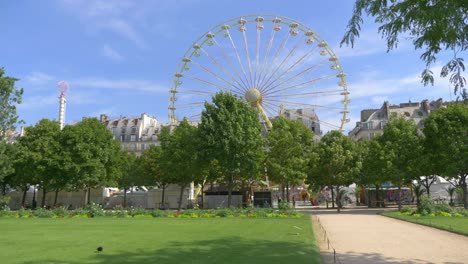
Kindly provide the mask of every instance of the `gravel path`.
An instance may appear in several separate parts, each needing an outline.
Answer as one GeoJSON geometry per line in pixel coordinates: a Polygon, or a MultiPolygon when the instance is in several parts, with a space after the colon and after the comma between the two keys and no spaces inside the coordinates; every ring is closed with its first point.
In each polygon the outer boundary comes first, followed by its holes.
{"type": "Polygon", "coordinates": [[[442,263],[447,264],[468,263],[468,237],[428,227],[397,220],[375,214],[383,210],[363,209],[344,209],[340,215],[335,211],[323,209],[308,209],[303,211],[313,213],[314,224],[324,263],[333,263],[333,249],[336,250],[337,263],[348,264],[348,263],[365,264],[370,263],[374,264],[383,263],[442,263]],[[328,250],[327,240],[323,241],[325,231],[330,243],[330,250],[328,250]]]}

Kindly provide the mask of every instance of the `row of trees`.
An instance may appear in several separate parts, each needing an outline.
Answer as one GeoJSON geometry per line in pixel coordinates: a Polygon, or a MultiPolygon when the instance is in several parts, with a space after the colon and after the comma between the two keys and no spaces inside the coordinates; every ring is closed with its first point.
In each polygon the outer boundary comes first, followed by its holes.
{"type": "Polygon", "coordinates": [[[2,167],[2,173],[7,176],[0,179],[4,190],[7,185],[26,193],[30,185],[39,185],[44,195],[40,205],[45,205],[45,197],[48,192],[58,192],[65,189],[86,190],[89,196],[89,188],[108,186],[118,186],[126,190],[133,186],[157,186],[164,191],[168,184],[180,185],[179,209],[181,205],[184,191],[191,182],[203,185],[215,182],[227,185],[229,207],[233,189],[247,187],[265,177],[265,169],[271,181],[281,186],[287,192],[284,198],[289,199],[288,188],[299,184],[305,180],[314,188],[332,187],[336,194],[339,211],[341,198],[340,188],[354,182],[361,185],[373,185],[378,189],[384,183],[390,181],[400,189],[414,180],[419,180],[428,190],[435,175],[442,175],[463,189],[465,208],[467,203],[466,185],[468,150],[468,105],[454,104],[436,111],[429,116],[421,133],[413,122],[397,116],[391,117],[382,135],[370,141],[355,142],[338,131],[331,131],[324,136],[319,144],[314,144],[312,131],[299,122],[279,117],[273,121],[273,128],[263,138],[258,120],[258,113],[239,98],[226,93],[219,93],[213,97],[213,103],[206,103],[199,126],[191,126],[186,119],[176,127],[165,127],[160,134],[160,144],[143,153],[141,158],[124,153],[109,131],[95,118],[85,119],[78,124],[67,126],[61,131],[57,122],[43,119],[34,126],[26,128],[26,135],[18,140],[17,144],[3,146],[10,149],[3,163],[11,165],[2,167]],[[420,175],[427,175],[422,181],[420,175]]]}

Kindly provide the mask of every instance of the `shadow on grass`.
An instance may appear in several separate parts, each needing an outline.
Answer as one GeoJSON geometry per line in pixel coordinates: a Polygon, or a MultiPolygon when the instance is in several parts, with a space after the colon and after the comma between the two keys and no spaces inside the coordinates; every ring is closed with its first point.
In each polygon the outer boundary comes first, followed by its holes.
{"type": "MultiPolygon", "coordinates": [[[[282,242],[276,242],[258,239],[248,239],[237,237],[233,237],[230,239],[200,240],[190,243],[182,241],[168,243],[164,248],[157,248],[151,249],[151,240],[148,240],[147,246],[143,249],[138,249],[131,251],[112,252],[112,245],[104,245],[104,251],[84,260],[77,260],[63,261],[63,259],[52,259],[46,260],[40,263],[70,263],[74,264],[91,263],[103,264],[116,263],[128,264],[133,263],[208,263],[297,263],[320,263],[320,256],[318,250],[310,244],[306,244],[286,241],[282,242]]],[[[31,264],[39,262],[26,262],[23,264],[31,264]]],[[[291,233],[290,236],[296,236],[296,233],[291,233]]]]}

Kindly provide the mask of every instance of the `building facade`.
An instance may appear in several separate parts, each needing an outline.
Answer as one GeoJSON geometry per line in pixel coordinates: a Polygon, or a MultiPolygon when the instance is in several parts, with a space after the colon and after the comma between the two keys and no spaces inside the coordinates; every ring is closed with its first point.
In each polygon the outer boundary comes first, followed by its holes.
{"type": "Polygon", "coordinates": [[[128,117],[122,116],[118,118],[109,118],[106,114],[101,114],[100,121],[110,130],[114,137],[114,139],[119,141],[123,150],[134,153],[138,156],[140,156],[142,152],[150,147],[159,145],[159,135],[163,126],[156,118],[148,116],[145,112],[139,117],[128,117]]]}
{"type": "Polygon", "coordinates": [[[392,105],[387,101],[385,101],[380,109],[366,109],[361,111],[361,117],[359,122],[356,122],[355,128],[348,134],[354,141],[369,140],[378,135],[383,133],[383,130],[389,119],[392,115],[399,115],[404,116],[409,120],[413,120],[418,127],[422,128],[423,124],[422,121],[433,111],[438,109],[443,106],[443,101],[440,99],[429,102],[427,99],[420,102],[415,102],[401,103],[398,105],[392,105]]]}
{"type": "Polygon", "coordinates": [[[292,120],[296,120],[301,122],[314,133],[314,141],[319,142],[322,136],[322,132],[320,126],[320,122],[318,117],[314,110],[310,108],[296,109],[290,109],[280,108],[279,116],[282,116],[288,119],[292,120]]]}

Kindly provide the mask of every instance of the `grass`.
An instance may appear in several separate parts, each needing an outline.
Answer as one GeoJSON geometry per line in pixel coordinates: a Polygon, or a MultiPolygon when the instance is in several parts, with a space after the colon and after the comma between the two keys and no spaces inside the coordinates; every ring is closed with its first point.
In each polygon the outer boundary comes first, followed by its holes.
{"type": "Polygon", "coordinates": [[[0,257],[1,263],[21,263],[25,264],[40,263],[70,263],[74,264],[93,263],[103,264],[114,263],[274,263],[320,263],[320,256],[315,241],[311,221],[307,215],[300,218],[290,219],[264,218],[260,219],[240,218],[177,219],[157,218],[143,219],[121,218],[60,219],[0,219],[0,257]],[[103,246],[103,253],[96,253],[97,246],[103,246]]]}
{"type": "Polygon", "coordinates": [[[420,216],[418,217],[399,214],[398,212],[386,212],[381,214],[387,216],[394,218],[400,219],[411,222],[428,226],[434,227],[440,229],[449,231],[460,234],[466,235],[468,236],[468,217],[457,217],[435,216],[420,216]]]}

